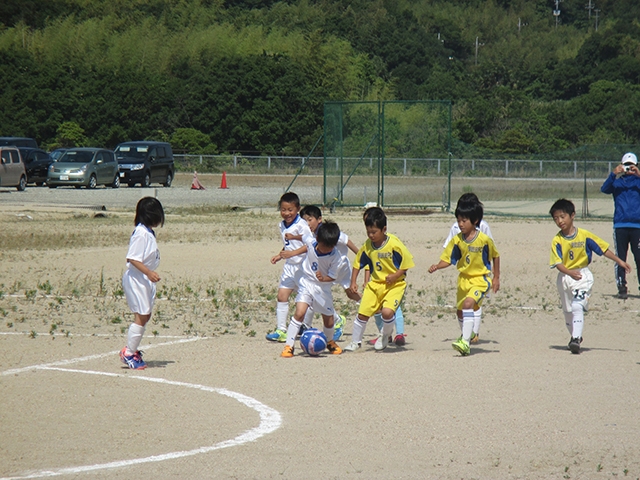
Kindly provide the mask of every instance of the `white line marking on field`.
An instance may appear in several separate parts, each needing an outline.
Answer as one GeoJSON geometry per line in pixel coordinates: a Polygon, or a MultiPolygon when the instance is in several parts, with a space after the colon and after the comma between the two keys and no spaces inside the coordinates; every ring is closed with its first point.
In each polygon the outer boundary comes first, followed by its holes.
{"type": "MultiPolygon", "coordinates": [[[[62,366],[69,365],[86,361],[98,359],[116,355],[119,355],[119,350],[114,352],[110,352],[71,359],[68,359],[45,364],[36,365],[9,370],[0,372],[0,376],[11,375],[33,370],[43,369],[51,367],[62,366]]],[[[163,346],[167,346],[195,341],[204,339],[207,337],[197,337],[193,338],[185,339],[177,341],[168,342],[145,346],[143,350],[147,350],[163,346]]]]}
{"type": "MultiPolygon", "coordinates": [[[[97,464],[40,471],[19,476],[7,477],[0,478],[0,480],[11,480],[48,477],[89,472],[98,470],[118,468],[147,463],[176,459],[205,453],[254,441],[278,429],[282,422],[281,414],[277,411],[248,396],[222,388],[216,388],[203,385],[173,381],[160,378],[126,375],[107,372],[73,369],[55,367],[53,363],[46,365],[41,365],[28,368],[33,369],[45,370],[116,377],[151,382],[168,385],[190,388],[223,395],[234,399],[248,407],[257,411],[260,417],[260,424],[256,427],[246,431],[232,439],[220,442],[214,445],[197,448],[192,450],[173,452],[141,458],[97,464]]],[[[104,354],[67,361],[71,363],[83,360],[104,357],[104,354]]],[[[184,343],[184,342],[170,342],[169,344],[184,343]]],[[[187,341],[193,341],[198,339],[191,339],[187,341]]],[[[62,362],[54,362],[58,364],[62,362]]]]}

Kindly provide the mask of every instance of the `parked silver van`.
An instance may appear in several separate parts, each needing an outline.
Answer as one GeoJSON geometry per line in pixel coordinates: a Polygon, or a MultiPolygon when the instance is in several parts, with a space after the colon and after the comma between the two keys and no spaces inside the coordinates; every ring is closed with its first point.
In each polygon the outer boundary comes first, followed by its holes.
{"type": "Polygon", "coordinates": [[[18,191],[24,191],[27,184],[27,176],[24,163],[22,161],[20,153],[16,147],[0,146],[0,187],[16,187],[18,191]]]}

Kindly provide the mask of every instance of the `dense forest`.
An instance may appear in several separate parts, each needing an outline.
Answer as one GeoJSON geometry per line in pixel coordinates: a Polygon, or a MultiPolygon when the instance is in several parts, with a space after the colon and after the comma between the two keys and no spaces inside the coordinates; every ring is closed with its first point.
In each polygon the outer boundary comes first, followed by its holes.
{"type": "Polygon", "coordinates": [[[66,145],[114,146],[124,140],[153,139],[170,140],[176,149],[197,153],[243,152],[251,154],[306,155],[323,130],[323,103],[338,100],[452,100],[452,134],[457,141],[503,153],[546,153],[587,144],[640,143],[640,1],[632,0],[380,0],[5,0],[0,5],[0,109],[3,113],[0,136],[31,136],[47,147],[66,145]]]}

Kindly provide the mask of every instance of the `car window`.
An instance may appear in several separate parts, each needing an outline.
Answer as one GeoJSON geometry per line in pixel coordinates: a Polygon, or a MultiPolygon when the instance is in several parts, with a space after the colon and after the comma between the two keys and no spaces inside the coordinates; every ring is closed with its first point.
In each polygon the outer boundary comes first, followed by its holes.
{"type": "Polygon", "coordinates": [[[115,157],[113,153],[114,152],[104,152],[105,160],[106,162],[113,163],[115,162],[115,157]]]}
{"type": "Polygon", "coordinates": [[[75,163],[90,163],[93,157],[93,152],[89,151],[68,151],[58,160],[62,163],[66,162],[75,163]]]}
{"type": "Polygon", "coordinates": [[[158,156],[159,158],[163,158],[166,157],[165,148],[163,147],[158,147],[158,156]]]}
{"type": "Polygon", "coordinates": [[[2,164],[3,163],[10,163],[11,161],[11,159],[9,151],[5,150],[4,149],[1,153],[2,164]]]}
{"type": "Polygon", "coordinates": [[[40,160],[38,161],[44,160],[48,160],[48,154],[47,154],[44,152],[36,152],[36,160],[40,160]]]}
{"type": "Polygon", "coordinates": [[[12,163],[20,163],[20,156],[18,152],[13,150],[10,152],[12,159],[12,163]]]}

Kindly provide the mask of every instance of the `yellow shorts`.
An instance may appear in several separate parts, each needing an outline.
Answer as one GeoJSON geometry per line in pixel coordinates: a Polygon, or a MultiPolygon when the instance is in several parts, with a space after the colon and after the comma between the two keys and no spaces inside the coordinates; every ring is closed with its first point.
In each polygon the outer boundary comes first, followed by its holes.
{"type": "Polygon", "coordinates": [[[458,279],[457,296],[457,309],[461,311],[463,303],[466,298],[473,298],[476,304],[476,308],[480,307],[485,296],[490,292],[491,286],[491,279],[485,275],[484,276],[472,277],[464,277],[460,276],[458,279]]]}
{"type": "Polygon", "coordinates": [[[406,287],[406,282],[402,281],[389,285],[385,283],[370,281],[366,286],[363,293],[358,313],[369,318],[383,308],[388,308],[396,311],[402,301],[406,287]]]}

